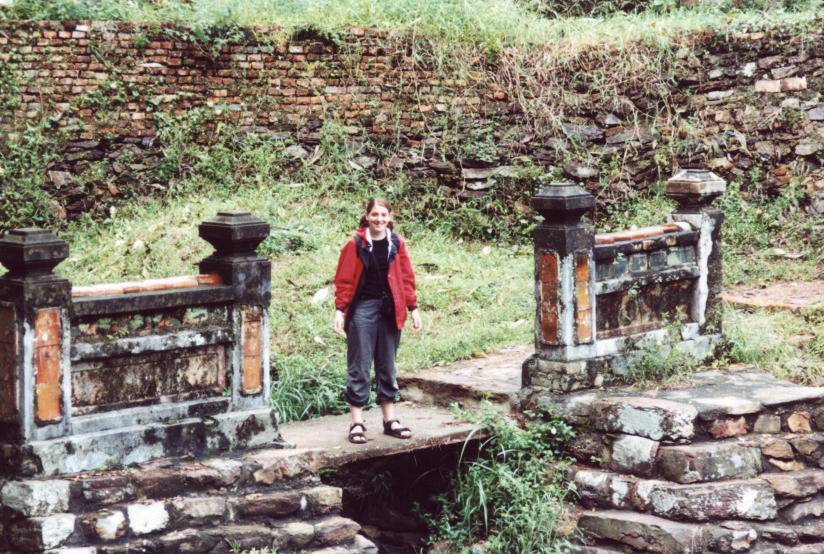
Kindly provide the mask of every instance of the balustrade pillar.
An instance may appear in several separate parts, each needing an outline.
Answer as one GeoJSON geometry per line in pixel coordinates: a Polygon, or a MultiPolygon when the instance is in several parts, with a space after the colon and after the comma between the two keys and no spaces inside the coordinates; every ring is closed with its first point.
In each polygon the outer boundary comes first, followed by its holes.
{"type": "Polygon", "coordinates": [[[268,309],[271,299],[271,265],[269,260],[257,254],[256,249],[262,241],[269,236],[270,226],[247,212],[222,212],[199,226],[199,236],[215,247],[215,252],[199,264],[200,273],[216,273],[220,275],[224,283],[233,287],[235,300],[231,310],[233,333],[236,338],[230,358],[233,410],[268,406],[270,397],[269,351],[268,330],[268,309]]]}
{"type": "Polygon", "coordinates": [[[593,236],[591,226],[582,218],[595,207],[594,197],[579,186],[565,182],[542,187],[532,200],[533,207],[545,220],[534,230],[536,316],[535,333],[535,355],[524,364],[523,384],[565,389],[588,386],[589,377],[576,371],[577,364],[567,362],[580,358],[580,346],[594,343],[595,327],[594,265],[592,256],[593,236]]]}
{"type": "Polygon", "coordinates": [[[713,202],[725,192],[726,182],[711,171],[698,169],[686,169],[679,172],[666,182],[665,195],[676,202],[678,207],[670,216],[671,221],[688,223],[701,234],[695,251],[700,274],[693,291],[693,297],[690,307],[690,318],[699,324],[699,333],[704,334],[720,334],[722,330],[722,303],[721,299],[722,277],[722,253],[721,232],[724,216],[721,210],[713,206],[713,202]]]}
{"type": "Polygon", "coordinates": [[[53,273],[54,268],[69,256],[68,245],[49,231],[34,228],[14,229],[0,239],[0,263],[9,270],[0,279],[0,441],[20,443],[31,440],[44,440],[66,434],[70,430],[71,408],[71,383],[69,366],[71,285],[68,280],[53,273]]]}

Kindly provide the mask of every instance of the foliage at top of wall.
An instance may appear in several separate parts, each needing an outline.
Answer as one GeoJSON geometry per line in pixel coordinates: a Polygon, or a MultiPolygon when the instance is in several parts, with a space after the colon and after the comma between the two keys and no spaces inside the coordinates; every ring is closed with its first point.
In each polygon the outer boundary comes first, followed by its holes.
{"type": "Polygon", "coordinates": [[[628,40],[651,39],[664,40],[682,31],[768,28],[790,22],[814,19],[820,12],[822,0],[783,0],[767,4],[764,0],[709,0],[694,8],[681,8],[676,0],[570,0],[560,3],[543,0],[464,0],[460,2],[446,2],[439,0],[393,0],[387,3],[368,0],[295,0],[288,2],[277,0],[168,0],[161,2],[149,0],[16,0],[11,7],[0,11],[0,19],[119,20],[163,24],[177,24],[199,28],[229,29],[233,26],[254,27],[264,25],[277,26],[290,33],[300,29],[313,28],[323,33],[334,33],[354,26],[408,32],[452,44],[458,43],[479,45],[492,53],[514,45],[557,44],[566,48],[603,43],[620,44],[628,40]],[[554,17],[559,15],[579,15],[583,17],[554,17]]]}

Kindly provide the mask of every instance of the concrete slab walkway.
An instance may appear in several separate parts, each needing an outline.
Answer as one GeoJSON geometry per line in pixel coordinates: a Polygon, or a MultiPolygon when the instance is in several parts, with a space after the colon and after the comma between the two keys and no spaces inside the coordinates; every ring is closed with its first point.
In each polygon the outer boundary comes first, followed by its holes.
{"type": "MultiPolygon", "coordinates": [[[[347,439],[350,422],[350,415],[327,416],[311,420],[282,424],[279,428],[284,439],[295,447],[302,454],[312,453],[313,463],[316,467],[338,466],[361,460],[388,456],[435,447],[461,443],[469,438],[481,435],[479,426],[455,418],[449,409],[401,401],[396,407],[396,413],[402,424],[410,428],[413,434],[410,439],[398,439],[383,434],[381,410],[373,409],[365,412],[364,419],[367,429],[367,443],[361,445],[349,443],[347,439]]],[[[294,450],[282,451],[282,455],[299,454],[294,450]]]]}
{"type": "Polygon", "coordinates": [[[532,345],[520,345],[507,348],[483,358],[465,360],[419,372],[402,374],[397,377],[404,401],[396,405],[397,416],[403,424],[412,430],[412,438],[407,440],[397,439],[383,434],[381,413],[376,407],[364,413],[368,442],[363,445],[351,444],[347,439],[350,422],[349,415],[327,416],[311,420],[281,424],[279,429],[284,439],[296,448],[272,455],[280,457],[301,456],[309,458],[313,467],[338,466],[361,460],[382,457],[435,447],[462,443],[468,438],[481,437],[480,426],[455,418],[449,406],[456,403],[467,409],[473,409],[485,398],[508,409],[520,390],[521,364],[533,352],[532,345]]]}

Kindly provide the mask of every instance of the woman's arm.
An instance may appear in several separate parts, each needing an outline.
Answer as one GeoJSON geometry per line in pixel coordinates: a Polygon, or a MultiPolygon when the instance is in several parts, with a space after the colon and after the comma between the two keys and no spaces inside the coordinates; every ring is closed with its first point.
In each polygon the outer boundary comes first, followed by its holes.
{"type": "Polygon", "coordinates": [[[356,247],[353,241],[349,241],[344,247],[340,254],[334,279],[335,297],[335,307],[334,332],[342,336],[346,336],[345,327],[345,318],[344,314],[352,300],[356,286],[355,279],[357,256],[356,247]]]}
{"type": "Polygon", "coordinates": [[[421,329],[422,323],[420,313],[417,307],[416,278],[414,272],[405,242],[402,241],[399,247],[398,257],[401,268],[405,304],[410,311],[413,326],[413,330],[417,331],[421,329]]]}
{"type": "Polygon", "coordinates": [[[354,241],[349,241],[343,248],[340,254],[334,279],[335,295],[335,306],[337,310],[344,311],[347,309],[352,300],[357,283],[355,281],[356,266],[358,261],[354,241]]]}

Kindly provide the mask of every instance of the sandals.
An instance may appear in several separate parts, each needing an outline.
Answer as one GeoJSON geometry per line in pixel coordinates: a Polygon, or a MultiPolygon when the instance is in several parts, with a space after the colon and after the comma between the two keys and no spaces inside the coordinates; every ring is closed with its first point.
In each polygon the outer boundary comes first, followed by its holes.
{"type": "Polygon", "coordinates": [[[350,425],[348,439],[350,443],[357,444],[366,444],[367,440],[365,434],[366,428],[363,422],[355,422],[350,425]],[[360,426],[361,430],[357,431],[356,432],[355,428],[360,426]]]}
{"type": "Polygon", "coordinates": [[[383,433],[392,437],[402,439],[411,439],[411,430],[406,427],[398,427],[393,429],[392,426],[393,423],[401,424],[398,419],[392,419],[383,423],[383,433]]]}

